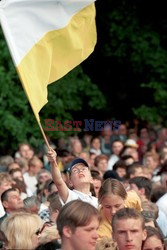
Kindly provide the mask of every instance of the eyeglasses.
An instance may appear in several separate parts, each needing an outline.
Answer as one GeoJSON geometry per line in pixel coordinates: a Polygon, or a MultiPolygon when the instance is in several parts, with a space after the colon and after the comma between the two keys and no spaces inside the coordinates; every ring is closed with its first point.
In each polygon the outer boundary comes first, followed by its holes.
{"type": "Polygon", "coordinates": [[[75,174],[77,174],[81,172],[82,171],[83,172],[87,172],[88,171],[88,167],[84,167],[80,169],[76,168],[72,169],[71,172],[75,174]]]}
{"type": "Polygon", "coordinates": [[[53,222],[49,221],[50,222],[45,222],[42,227],[41,230],[39,227],[35,233],[38,237],[41,233],[42,233],[45,228],[46,227],[50,227],[55,225],[53,222]]]}

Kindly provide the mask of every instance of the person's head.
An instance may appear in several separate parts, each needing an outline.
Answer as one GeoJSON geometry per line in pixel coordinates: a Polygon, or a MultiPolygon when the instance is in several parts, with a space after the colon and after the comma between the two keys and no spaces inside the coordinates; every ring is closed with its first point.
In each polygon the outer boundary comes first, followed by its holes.
{"type": "Polygon", "coordinates": [[[123,150],[120,152],[121,156],[121,157],[127,155],[131,155],[135,162],[137,162],[139,159],[139,155],[138,151],[136,147],[125,145],[127,146],[124,146],[123,150]]]}
{"type": "Polygon", "coordinates": [[[15,188],[11,188],[3,192],[1,198],[2,204],[6,212],[9,213],[21,210],[22,208],[23,210],[24,205],[19,193],[18,190],[14,189],[15,188]]]}
{"type": "Polygon", "coordinates": [[[37,174],[37,179],[38,183],[42,183],[42,184],[51,179],[52,179],[51,173],[47,170],[45,169],[41,169],[37,174]]]}
{"type": "Polygon", "coordinates": [[[144,166],[145,166],[153,170],[156,169],[159,164],[159,155],[157,153],[153,152],[146,152],[144,155],[143,162],[144,160],[144,166]]]}
{"type": "Polygon", "coordinates": [[[101,146],[100,140],[99,137],[93,137],[91,140],[91,147],[96,150],[99,150],[101,146]]]}
{"type": "Polygon", "coordinates": [[[96,157],[94,161],[95,168],[96,166],[98,170],[103,174],[104,174],[104,173],[107,169],[108,157],[106,156],[107,155],[101,154],[97,156],[96,157]]]}
{"type": "Polygon", "coordinates": [[[99,191],[99,197],[98,195],[99,204],[101,204],[104,216],[110,221],[114,214],[120,209],[124,207],[124,200],[126,199],[127,195],[127,193],[122,183],[119,181],[115,179],[112,179],[108,178],[108,179],[104,181],[99,191]]]}
{"type": "Polygon", "coordinates": [[[113,239],[117,242],[118,248],[120,250],[132,249],[135,250],[141,250],[142,242],[145,240],[146,236],[146,232],[144,228],[145,227],[144,223],[144,219],[141,213],[136,210],[132,208],[123,208],[116,212],[112,219],[113,239]]]}
{"type": "Polygon", "coordinates": [[[9,172],[9,173],[11,176],[13,180],[18,179],[21,181],[23,181],[23,177],[22,172],[20,168],[15,168],[17,169],[11,169],[9,172]]]}
{"type": "Polygon", "coordinates": [[[147,226],[146,228],[147,236],[144,242],[143,241],[143,245],[142,250],[164,250],[164,243],[163,236],[160,231],[156,228],[155,227],[147,226]]]}
{"type": "Polygon", "coordinates": [[[116,171],[120,178],[124,178],[126,174],[126,163],[125,165],[124,161],[120,160],[116,162],[113,167],[113,170],[116,171]]]}
{"type": "Polygon", "coordinates": [[[142,176],[137,176],[139,177],[135,177],[129,180],[129,182],[131,189],[135,190],[139,196],[140,196],[142,200],[150,200],[152,191],[152,184],[151,180],[147,178],[142,176]]]}
{"type": "Polygon", "coordinates": [[[40,203],[37,197],[38,196],[30,196],[32,197],[28,197],[23,200],[24,204],[24,207],[27,212],[32,213],[38,214],[40,207],[41,204],[40,203]]]}
{"type": "Polygon", "coordinates": [[[151,200],[154,204],[155,203],[165,194],[167,190],[166,189],[163,185],[159,184],[155,185],[156,186],[153,185],[152,189],[151,200]]]}
{"type": "Polygon", "coordinates": [[[9,155],[4,155],[6,156],[1,156],[0,159],[0,172],[7,172],[8,171],[8,167],[11,163],[15,162],[14,161],[13,157],[9,155]]]}
{"type": "Polygon", "coordinates": [[[26,159],[29,159],[28,155],[29,157],[30,145],[27,143],[23,143],[19,145],[19,152],[20,156],[26,159]]]}
{"type": "Polygon", "coordinates": [[[35,156],[31,159],[30,159],[28,163],[29,167],[29,172],[33,175],[35,175],[42,169],[43,165],[42,161],[36,156],[35,156]]]}
{"type": "Polygon", "coordinates": [[[79,158],[81,158],[85,160],[87,162],[89,162],[89,157],[90,155],[88,151],[83,151],[79,154],[79,158]]]}
{"type": "Polygon", "coordinates": [[[59,213],[62,208],[62,205],[60,201],[58,193],[53,193],[49,196],[52,196],[50,200],[49,201],[49,211],[51,222],[52,220],[55,224],[59,213]]]}
{"type": "Polygon", "coordinates": [[[12,180],[9,174],[7,173],[0,173],[0,196],[1,198],[2,193],[8,189],[12,188],[12,180]]]}
{"type": "Polygon", "coordinates": [[[121,155],[121,160],[124,161],[125,165],[128,166],[132,164],[133,162],[134,164],[134,158],[130,155],[123,155],[122,157],[121,155]]]}
{"type": "Polygon", "coordinates": [[[21,169],[20,165],[18,163],[14,162],[8,165],[8,172],[9,172],[14,169],[21,169]]]}
{"type": "Polygon", "coordinates": [[[149,201],[143,201],[142,204],[142,215],[144,216],[145,226],[150,226],[157,227],[157,223],[156,221],[158,217],[159,209],[158,211],[158,206],[156,204],[149,201]]]}
{"type": "Polygon", "coordinates": [[[74,139],[71,143],[71,149],[72,151],[71,152],[76,156],[77,156],[81,153],[83,149],[82,146],[81,141],[77,138],[78,139],[74,139]]]}
{"type": "Polygon", "coordinates": [[[98,237],[97,231],[99,224],[98,214],[98,210],[94,207],[88,203],[80,200],[76,200],[68,203],[62,208],[58,216],[57,221],[57,227],[62,240],[62,246],[68,246],[72,247],[70,249],[76,250],[80,249],[81,250],[95,250],[98,237]]]}
{"type": "Polygon", "coordinates": [[[127,128],[126,124],[121,124],[118,131],[119,131],[119,134],[122,135],[127,136],[127,128]]]}
{"type": "Polygon", "coordinates": [[[112,142],[112,146],[111,147],[113,155],[114,154],[118,156],[119,156],[119,155],[122,150],[124,146],[123,142],[120,140],[116,140],[112,142]]]}
{"type": "Polygon", "coordinates": [[[95,167],[94,166],[94,162],[97,155],[93,152],[90,152],[89,155],[90,155],[89,158],[89,163],[91,168],[95,167]]]}
{"type": "Polygon", "coordinates": [[[93,170],[91,170],[91,174],[93,179],[93,184],[96,197],[98,197],[98,195],[100,188],[102,184],[102,179],[99,171],[93,170]]]}
{"type": "Polygon", "coordinates": [[[5,218],[1,225],[1,229],[4,233],[8,241],[8,249],[33,249],[38,245],[39,241],[39,237],[38,232],[42,225],[42,222],[39,216],[34,214],[31,214],[23,212],[16,212],[18,213],[13,213],[9,215],[9,216],[5,218]]]}
{"type": "Polygon", "coordinates": [[[137,162],[132,163],[134,164],[129,165],[126,169],[126,178],[129,179],[139,176],[143,176],[143,166],[137,162]]]}
{"type": "Polygon", "coordinates": [[[70,181],[70,185],[74,187],[75,189],[79,188],[84,185],[92,183],[92,178],[88,163],[84,160],[80,158],[76,158],[71,164],[68,170],[69,171],[70,181]]]}

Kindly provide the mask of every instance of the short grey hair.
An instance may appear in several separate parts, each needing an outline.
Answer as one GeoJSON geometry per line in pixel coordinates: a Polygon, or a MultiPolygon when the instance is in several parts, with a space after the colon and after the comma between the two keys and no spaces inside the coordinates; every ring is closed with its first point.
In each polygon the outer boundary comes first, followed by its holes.
{"type": "Polygon", "coordinates": [[[38,196],[31,196],[29,197],[28,197],[23,200],[24,204],[24,208],[27,209],[28,209],[34,206],[35,204],[39,209],[41,204],[39,201],[37,197],[38,196]]]}

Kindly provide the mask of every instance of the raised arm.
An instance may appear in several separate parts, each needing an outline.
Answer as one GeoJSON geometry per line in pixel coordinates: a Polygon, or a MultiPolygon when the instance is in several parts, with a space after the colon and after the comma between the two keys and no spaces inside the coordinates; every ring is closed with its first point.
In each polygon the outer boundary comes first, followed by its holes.
{"type": "Polygon", "coordinates": [[[52,177],[55,184],[58,190],[58,192],[60,196],[64,203],[65,203],[68,197],[68,188],[61,175],[61,173],[58,167],[56,159],[57,155],[55,151],[51,148],[50,148],[48,152],[48,160],[50,161],[52,177]]]}

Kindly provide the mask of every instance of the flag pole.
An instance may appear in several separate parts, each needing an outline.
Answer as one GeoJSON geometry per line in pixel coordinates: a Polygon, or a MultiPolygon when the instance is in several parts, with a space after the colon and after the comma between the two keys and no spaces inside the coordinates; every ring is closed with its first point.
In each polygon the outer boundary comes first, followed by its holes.
{"type": "Polygon", "coordinates": [[[37,120],[39,127],[43,136],[45,142],[48,148],[49,151],[51,147],[52,146],[50,146],[47,138],[44,131],[42,126],[39,120],[37,120]]]}

